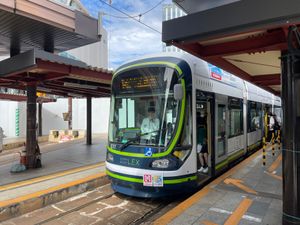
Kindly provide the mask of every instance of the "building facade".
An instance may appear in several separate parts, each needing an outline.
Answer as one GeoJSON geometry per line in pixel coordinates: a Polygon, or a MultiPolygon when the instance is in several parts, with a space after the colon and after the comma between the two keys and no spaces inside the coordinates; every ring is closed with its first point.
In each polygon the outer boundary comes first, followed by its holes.
{"type": "MultiPolygon", "coordinates": [[[[165,4],[163,5],[162,16],[162,20],[165,21],[180,17],[185,16],[186,14],[185,12],[176,5],[172,3],[170,4],[165,4]]],[[[174,46],[166,46],[166,44],[164,43],[162,43],[162,51],[165,52],[182,52],[182,50],[174,46]]]]}
{"type": "MultiPolygon", "coordinates": [[[[10,137],[24,137],[26,133],[26,102],[17,102],[0,100],[0,110],[1,114],[0,119],[0,127],[3,128],[5,136],[10,137]]],[[[89,66],[101,68],[108,68],[108,41],[107,37],[108,35],[105,29],[101,28],[101,41],[96,43],[85,46],[60,53],[60,55],[85,62],[89,66]]],[[[56,129],[68,129],[68,121],[64,121],[63,117],[63,113],[68,112],[68,99],[64,98],[58,98],[56,102],[52,103],[43,103],[42,115],[43,119],[42,130],[43,135],[49,134],[49,130],[56,129]]],[[[92,133],[107,133],[108,127],[108,123],[102,121],[108,121],[110,102],[109,98],[104,98],[98,99],[94,98],[92,101],[92,133]]],[[[73,106],[72,115],[73,129],[86,129],[86,99],[72,99],[73,106]]],[[[52,1],[74,10],[79,10],[88,15],[88,11],[84,7],[79,0],[52,0],[52,1]]],[[[4,88],[0,88],[0,93],[21,94],[26,95],[25,91],[22,91],[4,88]]],[[[8,56],[1,56],[0,60],[10,57],[8,56]]]]}

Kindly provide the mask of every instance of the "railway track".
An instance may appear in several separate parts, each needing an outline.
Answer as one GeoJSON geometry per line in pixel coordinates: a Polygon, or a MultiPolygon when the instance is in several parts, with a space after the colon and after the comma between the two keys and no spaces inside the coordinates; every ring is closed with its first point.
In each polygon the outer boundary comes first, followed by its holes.
{"type": "Polygon", "coordinates": [[[11,219],[0,224],[3,225],[31,224],[41,225],[76,224],[102,224],[119,225],[132,224],[136,225],[143,224],[150,224],[156,216],[174,206],[174,199],[170,200],[166,199],[148,199],[134,198],[118,194],[111,189],[110,184],[107,184],[92,191],[81,194],[57,203],[23,215],[19,217],[11,219]]]}

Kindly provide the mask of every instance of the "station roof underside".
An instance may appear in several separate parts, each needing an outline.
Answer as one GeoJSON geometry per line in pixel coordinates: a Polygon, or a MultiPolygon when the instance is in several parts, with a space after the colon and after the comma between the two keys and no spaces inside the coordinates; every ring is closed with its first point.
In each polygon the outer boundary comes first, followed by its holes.
{"type": "Polygon", "coordinates": [[[75,11],[56,3],[46,0],[0,0],[0,55],[9,55],[11,51],[24,52],[34,48],[41,49],[50,49],[54,52],[59,52],[82,46],[100,41],[101,34],[98,34],[98,20],[88,16],[78,11],[75,11]]]}
{"type": "MultiPolygon", "coordinates": [[[[27,101],[27,97],[26,95],[10,94],[4,93],[0,93],[0,99],[2,100],[19,101],[17,102],[27,101]]],[[[37,100],[38,103],[45,103],[54,102],[57,100],[55,99],[44,97],[38,97],[37,100]]]]}
{"type": "MultiPolygon", "coordinates": [[[[287,45],[288,27],[292,25],[299,26],[300,22],[299,0],[284,1],[280,0],[242,0],[233,3],[202,11],[196,12],[189,12],[188,3],[194,1],[186,1],[181,7],[186,7],[186,10],[189,15],[179,18],[163,22],[163,31],[162,40],[169,45],[173,45],[182,49],[219,67],[280,96],[281,88],[281,62],[280,60],[281,52],[287,50],[287,45]]],[[[182,1],[178,1],[179,6],[182,1]]]]}
{"type": "Polygon", "coordinates": [[[23,53],[2,61],[0,63],[0,86],[10,88],[25,90],[27,85],[36,85],[38,91],[50,94],[68,97],[84,97],[88,96],[93,97],[106,97],[110,96],[111,86],[112,72],[105,69],[103,69],[88,67],[85,63],[46,52],[34,49],[23,53]]]}

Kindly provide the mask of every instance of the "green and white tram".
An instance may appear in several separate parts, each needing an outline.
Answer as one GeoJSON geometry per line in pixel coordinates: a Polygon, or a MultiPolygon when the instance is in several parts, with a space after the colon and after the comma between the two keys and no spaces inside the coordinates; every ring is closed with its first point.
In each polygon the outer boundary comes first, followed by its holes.
{"type": "Polygon", "coordinates": [[[106,166],[107,173],[111,180],[113,189],[118,192],[137,197],[157,197],[190,191],[222,172],[232,163],[255,150],[261,145],[264,129],[263,113],[281,106],[281,102],[279,98],[253,85],[206,62],[189,55],[172,53],[173,54],[162,54],[134,61],[121,66],[114,75],[112,83],[112,91],[106,166]],[[208,170],[204,172],[198,172],[200,164],[196,147],[206,142],[208,154],[208,170]]]}

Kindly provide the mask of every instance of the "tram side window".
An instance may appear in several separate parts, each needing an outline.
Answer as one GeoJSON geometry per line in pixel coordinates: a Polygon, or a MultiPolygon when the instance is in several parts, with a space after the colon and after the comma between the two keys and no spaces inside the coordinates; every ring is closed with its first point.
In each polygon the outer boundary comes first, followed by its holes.
{"type": "Polygon", "coordinates": [[[243,102],[241,99],[233,98],[229,98],[229,136],[232,137],[238,136],[243,134],[243,102]]]}
{"type": "Polygon", "coordinates": [[[253,132],[261,128],[261,106],[260,104],[255,102],[249,101],[248,104],[248,132],[253,132]]]}

